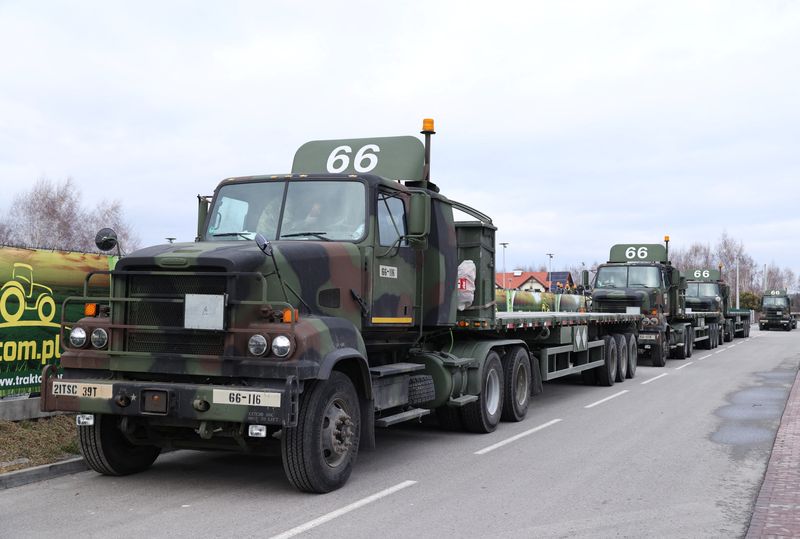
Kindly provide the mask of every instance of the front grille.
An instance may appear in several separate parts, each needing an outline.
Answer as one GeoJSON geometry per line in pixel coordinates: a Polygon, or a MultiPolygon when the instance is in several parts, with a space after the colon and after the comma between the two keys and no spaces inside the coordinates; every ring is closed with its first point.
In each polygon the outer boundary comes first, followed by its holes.
{"type": "Polygon", "coordinates": [[[136,331],[130,330],[127,335],[126,350],[138,352],[213,355],[222,356],[224,349],[224,335],[220,333],[200,333],[186,334],[160,333],[148,331],[136,331]]]}
{"type": "Polygon", "coordinates": [[[631,300],[616,300],[604,299],[602,300],[595,300],[593,303],[593,310],[597,312],[616,313],[626,313],[628,307],[641,307],[641,301],[631,300]]]}
{"type": "MultiPolygon", "coordinates": [[[[129,268],[130,271],[149,271],[153,273],[142,275],[127,275],[127,297],[144,301],[126,303],[126,324],[137,326],[184,327],[184,299],[186,294],[209,294],[220,295],[228,292],[228,278],[221,268],[198,267],[192,268],[192,272],[219,272],[219,275],[198,275],[191,273],[176,275],[165,275],[162,269],[149,267],[129,268]],[[149,299],[165,299],[182,300],[178,302],[154,302],[149,299]]],[[[127,331],[125,342],[127,351],[212,355],[222,355],[224,347],[224,335],[220,333],[167,333],[133,329],[127,331]]]]}

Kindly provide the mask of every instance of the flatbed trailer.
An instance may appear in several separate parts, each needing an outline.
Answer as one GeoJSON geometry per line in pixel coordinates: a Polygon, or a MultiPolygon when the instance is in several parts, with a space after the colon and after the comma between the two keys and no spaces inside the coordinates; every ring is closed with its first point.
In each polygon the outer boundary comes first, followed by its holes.
{"type": "Polygon", "coordinates": [[[750,329],[752,322],[752,311],[748,309],[737,309],[733,308],[728,310],[725,317],[733,327],[733,336],[736,338],[745,338],[750,336],[750,329]]]}

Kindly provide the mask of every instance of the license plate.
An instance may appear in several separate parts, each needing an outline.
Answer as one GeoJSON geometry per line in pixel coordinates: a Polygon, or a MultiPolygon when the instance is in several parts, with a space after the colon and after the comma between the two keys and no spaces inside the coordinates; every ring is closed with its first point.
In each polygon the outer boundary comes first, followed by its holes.
{"type": "Polygon", "coordinates": [[[52,396],[67,396],[87,398],[110,399],[113,393],[113,385],[109,384],[98,384],[78,383],[58,381],[54,381],[52,387],[52,396]]]}
{"type": "Polygon", "coordinates": [[[657,340],[657,335],[653,334],[640,334],[639,336],[639,340],[642,341],[653,341],[657,340]]]}
{"type": "Polygon", "coordinates": [[[244,391],[240,391],[213,389],[212,401],[216,404],[229,404],[247,406],[274,407],[280,407],[281,399],[281,394],[272,392],[244,391]]]}

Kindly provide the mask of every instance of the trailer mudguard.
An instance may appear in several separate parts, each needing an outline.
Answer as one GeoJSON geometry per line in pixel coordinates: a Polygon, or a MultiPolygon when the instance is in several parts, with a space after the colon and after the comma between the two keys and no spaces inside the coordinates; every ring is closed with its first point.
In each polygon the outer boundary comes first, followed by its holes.
{"type": "MultiPolygon", "coordinates": [[[[459,357],[475,359],[475,367],[470,369],[468,373],[467,394],[479,395],[481,391],[481,382],[486,358],[489,352],[493,349],[518,345],[523,347],[529,351],[527,344],[524,341],[516,339],[505,339],[503,340],[472,340],[462,341],[454,343],[450,352],[454,355],[459,357]]],[[[531,370],[538,370],[538,368],[534,369],[534,362],[531,360],[531,370]]],[[[537,375],[532,375],[535,380],[537,375]]],[[[541,380],[541,374],[537,377],[541,380]]]]}

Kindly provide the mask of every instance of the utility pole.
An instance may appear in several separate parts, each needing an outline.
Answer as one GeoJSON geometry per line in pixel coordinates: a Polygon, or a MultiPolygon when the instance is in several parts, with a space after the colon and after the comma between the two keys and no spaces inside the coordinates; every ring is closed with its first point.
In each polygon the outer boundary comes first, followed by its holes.
{"type": "Polygon", "coordinates": [[[551,273],[552,275],[552,259],[554,255],[554,253],[546,253],[546,254],[549,258],[549,262],[548,281],[549,291],[553,292],[551,273]]]}
{"type": "Polygon", "coordinates": [[[739,260],[737,256],[736,263],[736,308],[739,309],[740,307],[740,297],[739,264],[739,260]]]}
{"type": "Polygon", "coordinates": [[[503,248],[503,288],[505,291],[506,287],[506,258],[505,260],[506,249],[509,244],[508,242],[501,242],[500,244],[503,248]]]}

